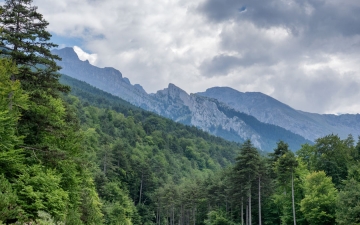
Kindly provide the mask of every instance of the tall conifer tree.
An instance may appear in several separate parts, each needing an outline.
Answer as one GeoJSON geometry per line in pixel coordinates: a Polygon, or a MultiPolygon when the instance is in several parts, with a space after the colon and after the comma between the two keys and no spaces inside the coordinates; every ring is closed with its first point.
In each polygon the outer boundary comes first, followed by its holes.
{"type": "MultiPolygon", "coordinates": [[[[247,215],[248,221],[245,222],[248,224],[252,224],[251,207],[252,203],[251,202],[252,193],[251,192],[252,188],[252,184],[258,177],[258,172],[259,168],[260,158],[259,154],[257,150],[252,144],[250,140],[248,140],[243,143],[240,150],[240,155],[236,159],[236,164],[234,168],[233,183],[236,185],[232,186],[239,191],[236,191],[241,194],[242,201],[244,196],[248,198],[248,211],[247,215]]],[[[241,218],[243,218],[243,212],[241,212],[241,218]]]]}
{"type": "Polygon", "coordinates": [[[19,66],[19,74],[13,76],[13,79],[20,79],[24,89],[33,89],[35,84],[37,89],[41,89],[48,94],[56,95],[56,91],[66,91],[69,89],[58,82],[59,74],[55,73],[61,68],[56,64],[55,60],[60,60],[59,56],[51,54],[51,49],[58,46],[50,42],[51,35],[46,29],[49,24],[37,10],[37,6],[32,6],[32,0],[5,0],[5,4],[1,7],[0,22],[2,26],[1,34],[0,38],[1,44],[4,48],[1,53],[7,55],[19,66]]]}
{"type": "MultiPolygon", "coordinates": [[[[60,92],[67,92],[69,88],[59,83],[59,74],[56,72],[61,68],[57,65],[55,60],[61,60],[58,56],[51,54],[51,49],[58,46],[50,42],[51,34],[46,30],[48,23],[41,14],[36,11],[38,7],[32,6],[32,0],[5,0],[5,4],[0,8],[0,24],[2,27],[0,38],[1,44],[1,54],[10,58],[16,63],[19,68],[19,73],[11,75],[11,79],[20,81],[23,89],[28,93],[30,102],[29,110],[23,112],[23,118],[20,122],[19,130],[20,134],[26,136],[23,143],[30,146],[38,145],[45,138],[42,136],[50,130],[55,131],[60,128],[50,119],[55,117],[46,113],[42,108],[53,108],[55,102],[59,102],[58,100],[60,92]]],[[[9,98],[12,98],[10,93],[9,98]]]]}

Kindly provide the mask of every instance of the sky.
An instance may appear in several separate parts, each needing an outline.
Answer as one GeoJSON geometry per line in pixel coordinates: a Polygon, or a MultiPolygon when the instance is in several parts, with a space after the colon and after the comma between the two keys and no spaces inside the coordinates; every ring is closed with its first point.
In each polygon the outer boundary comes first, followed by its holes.
{"type": "Polygon", "coordinates": [[[53,35],[53,41],[61,47],[74,47],[81,59],[88,59],[94,65],[101,67],[113,67],[117,69],[134,84],[140,83],[149,94],[167,87],[169,83],[173,83],[189,93],[203,92],[208,88],[216,86],[228,86],[242,92],[261,92],[271,96],[299,110],[318,113],[360,113],[360,0],[354,0],[175,0],[133,0],[129,1],[109,0],[34,0],[33,2],[49,23],[48,29],[53,35]]]}

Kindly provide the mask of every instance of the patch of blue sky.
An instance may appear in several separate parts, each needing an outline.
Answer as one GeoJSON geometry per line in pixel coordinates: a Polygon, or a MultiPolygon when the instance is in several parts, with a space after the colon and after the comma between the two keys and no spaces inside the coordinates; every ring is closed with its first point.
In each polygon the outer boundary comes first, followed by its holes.
{"type": "Polygon", "coordinates": [[[71,47],[78,46],[83,49],[84,40],[81,38],[73,37],[69,37],[58,35],[54,33],[51,33],[52,37],[51,38],[51,42],[55,44],[57,44],[59,49],[67,47],[71,47]]]}

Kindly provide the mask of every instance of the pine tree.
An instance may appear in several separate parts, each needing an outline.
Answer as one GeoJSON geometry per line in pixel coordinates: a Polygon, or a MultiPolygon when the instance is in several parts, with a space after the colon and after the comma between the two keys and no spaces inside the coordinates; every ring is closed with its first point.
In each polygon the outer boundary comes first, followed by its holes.
{"type": "Polygon", "coordinates": [[[0,22],[2,26],[1,34],[0,38],[1,44],[4,48],[2,54],[9,56],[20,68],[19,75],[13,75],[13,79],[20,79],[23,85],[23,88],[28,89],[33,88],[33,85],[51,95],[56,95],[56,91],[68,91],[68,88],[57,82],[60,75],[55,73],[61,68],[56,64],[55,60],[60,60],[59,56],[51,54],[51,49],[58,46],[50,42],[51,34],[46,29],[49,23],[44,19],[42,15],[36,11],[37,7],[31,5],[33,0],[5,0],[5,4],[1,7],[0,22]]]}
{"type": "MultiPolygon", "coordinates": [[[[0,8],[0,24],[2,27],[0,38],[1,42],[1,55],[5,56],[14,61],[19,68],[19,73],[11,75],[11,81],[19,80],[24,90],[29,94],[30,104],[29,110],[22,112],[23,118],[20,122],[19,133],[27,137],[24,139],[25,145],[32,146],[40,142],[43,137],[41,134],[46,130],[55,130],[58,128],[49,119],[51,116],[43,114],[39,108],[44,107],[50,108],[59,97],[60,92],[67,92],[69,88],[59,83],[58,79],[60,75],[56,72],[60,69],[55,60],[61,60],[58,56],[51,54],[51,48],[58,46],[50,42],[51,34],[46,29],[48,23],[41,14],[36,11],[37,7],[31,5],[33,0],[5,0],[5,4],[0,8]]],[[[12,92],[9,96],[11,99],[12,92]]]]}
{"type": "Polygon", "coordinates": [[[294,175],[295,169],[298,165],[298,163],[294,155],[291,151],[288,151],[288,152],[284,154],[279,158],[275,164],[275,168],[277,173],[277,178],[280,185],[285,187],[289,183],[289,179],[291,181],[292,207],[293,215],[293,219],[294,225],[296,225],[295,205],[295,201],[294,196],[295,195],[294,190],[294,175]]]}
{"type": "MultiPolygon", "coordinates": [[[[256,148],[252,144],[250,140],[248,140],[243,143],[240,150],[240,155],[236,159],[236,164],[234,168],[233,175],[233,192],[238,193],[237,195],[241,198],[241,204],[243,204],[244,197],[248,197],[248,209],[246,218],[248,218],[247,224],[252,224],[251,207],[252,203],[251,202],[252,192],[251,194],[252,187],[252,183],[257,180],[260,160],[259,154],[256,148]]],[[[243,222],[243,213],[241,209],[241,219],[243,222]]]]}

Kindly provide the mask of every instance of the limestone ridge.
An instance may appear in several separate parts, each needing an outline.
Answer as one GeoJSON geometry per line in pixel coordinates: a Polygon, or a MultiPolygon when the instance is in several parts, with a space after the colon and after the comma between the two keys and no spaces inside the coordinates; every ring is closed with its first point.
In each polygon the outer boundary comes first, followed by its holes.
{"type": "Polygon", "coordinates": [[[135,105],[139,106],[144,105],[148,102],[152,100],[148,98],[148,95],[145,91],[139,84],[133,85],[130,82],[128,78],[123,78],[121,72],[111,67],[99,68],[90,64],[88,61],[81,61],[78,57],[73,48],[65,48],[58,50],[53,50],[52,53],[56,54],[62,58],[62,61],[57,62],[62,68],[60,72],[74,78],[85,82],[93,86],[112,94],[116,96],[120,96],[125,100],[135,105]]]}
{"type": "Polygon", "coordinates": [[[224,138],[233,141],[241,142],[247,139],[251,139],[255,146],[266,151],[272,151],[278,141],[283,137],[287,137],[287,141],[294,150],[298,149],[302,143],[308,142],[304,138],[280,127],[273,125],[261,123],[256,118],[237,111],[231,108],[217,100],[196,94],[189,94],[180,88],[173,84],[169,84],[168,87],[153,94],[147,94],[140,85],[132,85],[128,79],[123,77],[120,71],[110,68],[99,68],[80,60],[72,48],[59,49],[52,52],[64,59],[58,63],[63,68],[60,72],[76,79],[80,80],[109,93],[119,97],[135,105],[181,123],[195,126],[210,133],[224,138]]]}
{"type": "Polygon", "coordinates": [[[342,138],[346,138],[350,133],[356,138],[360,133],[360,114],[352,115],[342,115],[338,116],[334,115],[324,115],[320,114],[303,112],[292,108],[267,95],[256,92],[249,92],[243,93],[228,87],[215,87],[208,89],[204,92],[196,94],[216,99],[224,103],[229,107],[237,111],[242,112],[255,117],[260,121],[266,123],[277,125],[302,136],[309,140],[313,141],[318,138],[331,134],[337,134],[342,138]]]}

